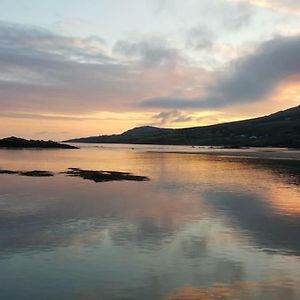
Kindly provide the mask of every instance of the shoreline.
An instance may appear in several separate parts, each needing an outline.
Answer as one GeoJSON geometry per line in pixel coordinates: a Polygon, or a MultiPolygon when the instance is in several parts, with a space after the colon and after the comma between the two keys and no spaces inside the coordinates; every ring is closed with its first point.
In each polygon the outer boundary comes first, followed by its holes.
{"type": "Polygon", "coordinates": [[[300,160],[300,149],[290,148],[261,147],[233,148],[227,148],[215,146],[200,146],[178,145],[167,145],[145,144],[135,144],[113,143],[72,143],[77,146],[81,145],[80,149],[89,149],[87,148],[103,150],[120,150],[141,153],[154,153],[161,154],[165,153],[172,154],[188,154],[207,155],[229,157],[273,159],[296,160],[300,160]]]}

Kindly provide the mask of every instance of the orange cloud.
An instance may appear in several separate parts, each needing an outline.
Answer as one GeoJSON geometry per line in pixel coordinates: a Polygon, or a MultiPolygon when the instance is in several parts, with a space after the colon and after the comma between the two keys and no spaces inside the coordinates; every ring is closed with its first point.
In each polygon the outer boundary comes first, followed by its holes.
{"type": "Polygon", "coordinates": [[[290,106],[298,105],[300,102],[300,76],[294,76],[277,87],[274,91],[271,97],[271,101],[279,103],[281,104],[285,104],[289,103],[289,107],[290,106]]]}
{"type": "Polygon", "coordinates": [[[295,14],[299,14],[300,12],[300,5],[299,5],[296,3],[292,5],[289,5],[281,2],[277,0],[273,1],[267,0],[232,0],[235,1],[249,3],[249,4],[264,8],[269,9],[280,12],[284,13],[295,14]]]}

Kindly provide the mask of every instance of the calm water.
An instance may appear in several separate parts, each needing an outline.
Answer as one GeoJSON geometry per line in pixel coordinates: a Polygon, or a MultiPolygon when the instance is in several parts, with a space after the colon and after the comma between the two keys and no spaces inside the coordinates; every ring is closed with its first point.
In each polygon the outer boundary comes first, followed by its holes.
{"type": "Polygon", "coordinates": [[[60,172],[72,167],[99,170],[129,171],[139,175],[146,175],[152,180],[145,182],[116,182],[96,183],[79,178],[67,177],[61,174],[50,178],[36,178],[11,175],[0,175],[0,299],[147,299],[206,299],[276,299],[281,300],[300,299],[300,161],[269,160],[227,157],[193,154],[147,153],[141,148],[111,147],[86,147],[80,150],[30,150],[14,151],[0,150],[0,168],[15,170],[32,170],[36,169],[60,172]]]}

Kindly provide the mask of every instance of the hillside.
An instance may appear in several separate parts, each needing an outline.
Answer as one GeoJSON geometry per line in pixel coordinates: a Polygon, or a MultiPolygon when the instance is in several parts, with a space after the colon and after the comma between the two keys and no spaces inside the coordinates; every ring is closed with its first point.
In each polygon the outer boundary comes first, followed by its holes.
{"type": "Polygon", "coordinates": [[[240,147],[248,146],[259,147],[279,147],[300,148],[300,104],[299,106],[282,111],[266,116],[253,119],[207,126],[178,129],[170,129],[147,126],[135,128],[118,135],[106,135],[68,140],[67,142],[86,143],[122,143],[145,144],[159,144],[182,145],[210,145],[217,146],[240,147]]]}

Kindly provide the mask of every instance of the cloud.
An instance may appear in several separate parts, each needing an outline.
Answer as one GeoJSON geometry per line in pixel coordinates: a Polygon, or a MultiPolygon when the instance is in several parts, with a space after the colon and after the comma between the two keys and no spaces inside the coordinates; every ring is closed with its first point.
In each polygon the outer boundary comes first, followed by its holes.
{"type": "Polygon", "coordinates": [[[193,117],[186,114],[177,110],[170,110],[172,111],[168,111],[160,112],[160,113],[153,116],[153,118],[156,122],[159,125],[163,125],[173,123],[182,123],[192,121],[193,117]]]}
{"type": "Polygon", "coordinates": [[[146,97],[154,97],[159,90],[182,95],[186,95],[186,86],[201,85],[202,79],[207,77],[207,72],[200,68],[186,65],[179,54],[179,51],[163,38],[152,38],[130,41],[123,40],[117,43],[113,50],[107,47],[102,38],[92,37],[83,38],[62,36],[43,29],[31,26],[22,26],[0,22],[0,66],[1,70],[0,79],[0,102],[2,113],[55,113],[67,114],[89,113],[97,111],[112,111],[137,110],[138,107],[135,102],[146,97]]]}
{"type": "Polygon", "coordinates": [[[94,37],[80,39],[57,35],[43,29],[30,26],[22,26],[0,22],[0,66],[2,71],[0,77],[0,104],[5,110],[18,109],[33,109],[40,110],[45,109],[62,111],[83,109],[89,107],[84,100],[89,100],[92,105],[99,101],[97,94],[101,91],[107,98],[109,94],[113,94],[111,86],[113,84],[122,87],[123,77],[129,70],[120,65],[115,65],[114,59],[109,55],[101,40],[94,37]]]}
{"type": "MultiPolygon", "coordinates": [[[[217,73],[215,63],[208,71],[201,67],[204,61],[208,61],[209,51],[204,51],[199,55],[185,52],[184,43],[177,43],[172,36],[165,38],[161,36],[144,36],[140,38],[123,39],[115,43],[112,49],[101,38],[93,36],[84,38],[59,35],[39,27],[18,25],[0,22],[0,69],[0,101],[2,117],[12,116],[22,118],[31,115],[33,119],[42,118],[72,120],[74,115],[94,113],[100,111],[114,112],[139,111],[149,108],[157,112],[166,107],[170,111],[196,108],[214,108],[246,103],[253,103],[266,97],[280,84],[291,76],[299,74],[299,37],[278,37],[262,44],[255,52],[238,60],[221,74],[217,73]]],[[[190,28],[188,42],[195,48],[208,47],[213,43],[211,56],[222,56],[222,61],[228,60],[234,51],[230,48],[223,50],[215,42],[216,34],[214,30],[199,25],[190,28]]]]}
{"type": "Polygon", "coordinates": [[[34,134],[42,136],[47,135],[66,135],[72,133],[69,131],[58,131],[60,132],[52,131],[41,131],[37,132],[34,134]]]}
{"type": "Polygon", "coordinates": [[[230,0],[232,1],[239,2],[243,2],[260,7],[269,9],[285,13],[295,14],[299,14],[300,12],[300,5],[299,1],[291,0],[271,0],[273,1],[267,0],[230,0]]]}
{"type": "Polygon", "coordinates": [[[159,113],[152,116],[152,119],[155,121],[151,124],[155,126],[165,126],[178,125],[178,123],[189,123],[194,122],[199,125],[200,124],[208,125],[209,124],[215,124],[220,123],[220,119],[216,116],[220,116],[220,113],[214,113],[213,115],[209,114],[204,114],[201,116],[195,114],[177,110],[167,110],[169,111],[164,111],[159,113]]]}
{"type": "Polygon", "coordinates": [[[226,29],[231,30],[239,30],[244,28],[250,25],[253,18],[253,10],[251,6],[247,3],[245,3],[241,2],[241,3],[234,4],[236,5],[230,7],[230,11],[227,12],[223,14],[223,18],[222,22],[223,28],[225,27],[226,29]]]}
{"type": "MultiPolygon", "coordinates": [[[[166,7],[168,3],[168,0],[157,0],[157,3],[155,11],[157,13],[161,13],[166,7]]],[[[149,1],[152,2],[152,0],[149,1]]]]}
{"type": "Polygon", "coordinates": [[[179,61],[180,57],[178,50],[167,45],[166,41],[164,39],[157,37],[151,37],[149,38],[132,42],[133,41],[123,40],[119,41],[115,44],[114,49],[115,53],[119,54],[128,59],[136,60],[146,66],[168,65],[172,65],[179,61]]]}
{"type": "Polygon", "coordinates": [[[208,108],[223,107],[238,104],[243,104],[252,103],[266,99],[279,85],[291,79],[292,77],[300,75],[300,36],[283,37],[279,36],[261,44],[253,53],[234,62],[219,76],[214,84],[208,88],[206,96],[190,99],[178,97],[160,97],[144,100],[140,106],[147,107],[172,108],[208,108]]]}
{"type": "MultiPolygon", "coordinates": [[[[20,113],[15,113],[11,112],[9,113],[4,113],[0,112],[0,118],[19,119],[41,120],[65,121],[88,121],[92,120],[97,121],[105,120],[102,118],[98,118],[89,116],[87,117],[82,116],[62,115],[54,115],[40,114],[20,113]]],[[[104,119],[107,120],[107,118],[104,119]]]]}
{"type": "Polygon", "coordinates": [[[202,19],[200,23],[186,31],[186,47],[196,50],[210,50],[218,40],[222,40],[227,35],[246,28],[251,24],[253,17],[253,7],[246,3],[228,3],[220,7],[220,3],[215,3],[213,2],[208,5],[204,5],[202,9],[204,11],[209,15],[211,15],[211,20],[202,19]],[[215,9],[217,5],[219,9],[215,9]]]}
{"type": "Polygon", "coordinates": [[[0,22],[1,54],[3,55],[10,50],[15,54],[43,59],[47,56],[47,59],[51,59],[55,61],[62,61],[69,58],[72,61],[86,61],[103,62],[110,61],[112,58],[106,53],[104,40],[100,38],[93,36],[85,38],[68,37],[55,34],[50,31],[43,28],[32,26],[21,26],[16,24],[12,24],[4,22],[0,22]]]}
{"type": "Polygon", "coordinates": [[[214,35],[209,29],[204,26],[199,25],[190,29],[187,33],[186,44],[187,47],[195,50],[199,50],[206,49],[212,47],[214,40],[215,36],[214,35]]]}

